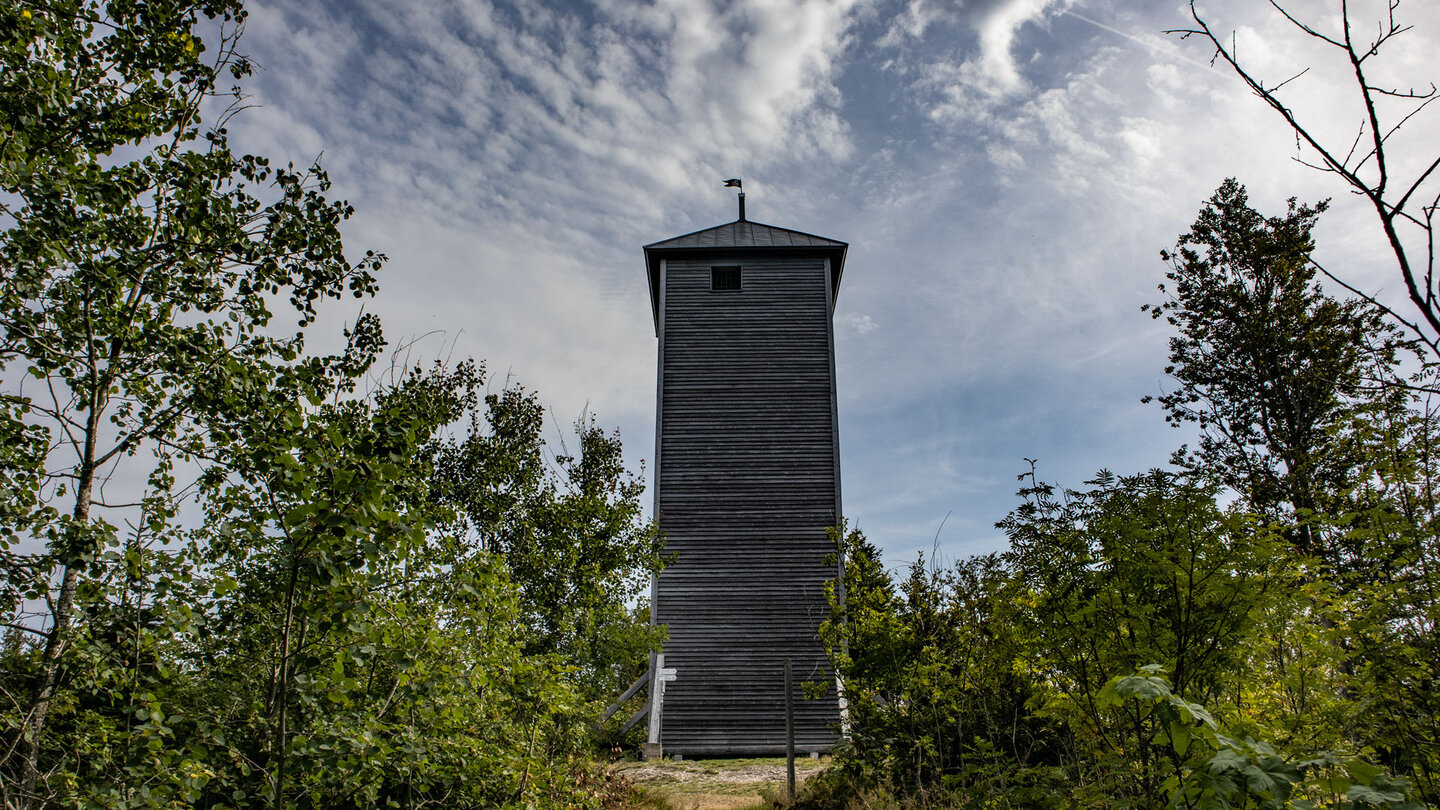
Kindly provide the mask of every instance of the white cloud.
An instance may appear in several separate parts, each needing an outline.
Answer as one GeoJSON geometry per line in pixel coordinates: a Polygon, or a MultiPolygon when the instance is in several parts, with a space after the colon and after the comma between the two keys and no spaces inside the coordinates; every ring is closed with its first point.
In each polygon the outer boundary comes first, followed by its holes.
{"type": "Polygon", "coordinates": [[[429,201],[441,210],[544,220],[561,209],[573,227],[573,205],[591,209],[603,223],[610,207],[585,203],[600,190],[628,186],[643,196],[687,190],[745,170],[759,171],[781,155],[843,160],[851,148],[847,126],[836,110],[840,98],[833,84],[837,58],[846,46],[854,0],[749,0],[721,5],[702,0],[669,0],[645,8],[615,3],[584,10],[550,9],[528,2],[513,6],[482,2],[398,6],[377,2],[359,3],[326,13],[323,7],[271,3],[256,14],[264,33],[289,44],[263,53],[263,62],[276,64],[271,85],[312,113],[297,122],[321,130],[330,141],[360,138],[357,172],[380,171],[383,164],[435,180],[425,188],[440,195],[429,201]],[[516,208],[503,189],[521,185],[549,190],[556,206],[516,208]],[[315,30],[335,33],[325,48],[311,48],[315,30]],[[475,194],[476,189],[498,187],[498,194],[475,194]]]}
{"type": "Polygon", "coordinates": [[[856,335],[862,336],[870,334],[881,327],[871,316],[857,313],[845,313],[840,318],[840,324],[843,329],[856,335]]]}
{"type": "MultiPolygon", "coordinates": [[[[988,524],[1004,514],[1019,455],[1042,455],[1048,475],[1074,483],[1101,465],[1123,469],[1163,461],[1171,439],[1157,413],[1153,432],[1136,403],[1162,376],[1164,340],[1138,310],[1162,274],[1156,252],[1190,224],[1199,205],[1227,175],[1241,177],[1261,211],[1276,211],[1288,196],[1337,198],[1321,225],[1320,249],[1364,278],[1379,279],[1372,217],[1326,178],[1289,161],[1295,145],[1271,114],[1222,70],[1209,68],[1206,49],[1158,33],[1183,23],[1183,5],[1085,0],[605,0],[571,5],[534,0],[447,0],[414,4],[257,0],[247,45],[267,68],[257,88],[265,109],[242,116],[233,132],[279,158],[309,160],[322,147],[337,188],[363,212],[347,233],[353,246],[383,248],[392,258],[376,308],[394,339],[439,328],[456,339],[455,356],[476,355],[538,390],[563,424],[584,405],[626,427],[630,451],[647,455],[654,403],[654,341],[639,245],[733,217],[721,178],[744,176],[754,218],[851,242],[836,317],[847,502],[884,543],[928,545],[944,513],[956,509],[942,539],[994,541],[988,524]]],[[[1218,22],[1241,29],[1236,41],[1277,81],[1315,57],[1249,0],[1212,0],[1218,22]]],[[[1430,76],[1440,3],[1400,9],[1433,32],[1401,40],[1385,76],[1403,86],[1430,76]]],[[[1355,115],[1332,97],[1345,78],[1317,68],[1294,85],[1296,109],[1353,136],[1355,115]]]]}
{"type": "Polygon", "coordinates": [[[942,21],[954,21],[958,15],[958,7],[950,3],[933,0],[907,0],[902,10],[894,16],[886,32],[877,40],[876,45],[881,48],[894,48],[903,47],[911,41],[921,39],[932,25],[942,21]]]}
{"type": "Polygon", "coordinates": [[[1000,95],[1015,94],[1026,86],[1019,73],[1011,49],[1018,29],[1023,25],[1040,19],[1047,10],[1060,4],[1055,0],[1006,0],[995,4],[975,22],[975,26],[979,34],[980,46],[979,64],[983,67],[980,75],[990,93],[1000,95]]]}
{"type": "Polygon", "coordinates": [[[904,50],[906,54],[891,63],[893,69],[918,74],[917,89],[934,95],[931,101],[922,100],[933,119],[958,121],[990,115],[998,103],[1027,91],[1031,85],[1022,75],[1014,53],[1016,37],[1024,26],[1041,22],[1053,11],[1065,8],[1070,0],[981,0],[954,6],[929,0],[909,0],[878,44],[882,47],[904,50]],[[931,39],[941,39],[950,28],[962,29],[975,37],[976,47],[950,47],[940,50],[942,58],[918,56],[911,56],[908,50],[936,30],[931,39]]]}

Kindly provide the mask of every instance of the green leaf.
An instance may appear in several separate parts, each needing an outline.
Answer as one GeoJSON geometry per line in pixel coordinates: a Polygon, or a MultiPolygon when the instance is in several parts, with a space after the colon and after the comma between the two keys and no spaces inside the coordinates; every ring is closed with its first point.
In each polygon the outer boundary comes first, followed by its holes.
{"type": "Polygon", "coordinates": [[[1376,805],[1382,805],[1395,803],[1403,801],[1405,797],[1404,792],[1397,790],[1379,790],[1363,784],[1357,784],[1350,787],[1346,792],[1346,798],[1352,801],[1376,805]]]}
{"type": "Polygon", "coordinates": [[[1189,749],[1191,734],[1191,728],[1189,724],[1181,721],[1172,721],[1168,726],[1169,734],[1172,747],[1177,755],[1184,756],[1189,749]]]}

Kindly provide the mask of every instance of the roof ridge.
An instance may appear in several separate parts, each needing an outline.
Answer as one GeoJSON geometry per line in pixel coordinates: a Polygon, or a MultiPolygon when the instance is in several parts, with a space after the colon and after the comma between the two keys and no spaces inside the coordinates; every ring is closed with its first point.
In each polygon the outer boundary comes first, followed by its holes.
{"type": "Polygon", "coordinates": [[[672,248],[699,247],[847,247],[847,243],[798,230],[747,220],[738,220],[702,229],[643,246],[645,250],[672,248]],[[785,238],[775,239],[783,234],[785,238]]]}

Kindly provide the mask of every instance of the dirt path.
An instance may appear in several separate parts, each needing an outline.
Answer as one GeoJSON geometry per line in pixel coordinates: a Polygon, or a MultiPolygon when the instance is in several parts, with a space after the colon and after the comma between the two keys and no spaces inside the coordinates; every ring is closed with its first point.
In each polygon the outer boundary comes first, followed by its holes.
{"type": "MultiPolygon", "coordinates": [[[[619,763],[611,768],[633,782],[665,798],[673,810],[739,810],[757,807],[766,799],[784,795],[786,779],[785,760],[781,757],[744,759],[631,762],[619,763]]],[[[796,759],[797,785],[820,770],[828,763],[828,757],[824,760],[796,759]]]]}

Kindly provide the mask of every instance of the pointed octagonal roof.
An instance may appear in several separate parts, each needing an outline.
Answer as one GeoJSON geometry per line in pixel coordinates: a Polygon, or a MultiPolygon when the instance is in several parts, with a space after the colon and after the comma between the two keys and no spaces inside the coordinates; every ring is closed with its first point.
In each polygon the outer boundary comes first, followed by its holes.
{"type": "Polygon", "coordinates": [[[848,243],[794,230],[739,219],[732,222],[664,240],[644,246],[653,313],[658,327],[659,277],[660,260],[671,258],[693,258],[712,256],[721,261],[732,261],[747,255],[781,253],[785,255],[813,255],[830,259],[832,297],[837,296],[848,243]]]}

